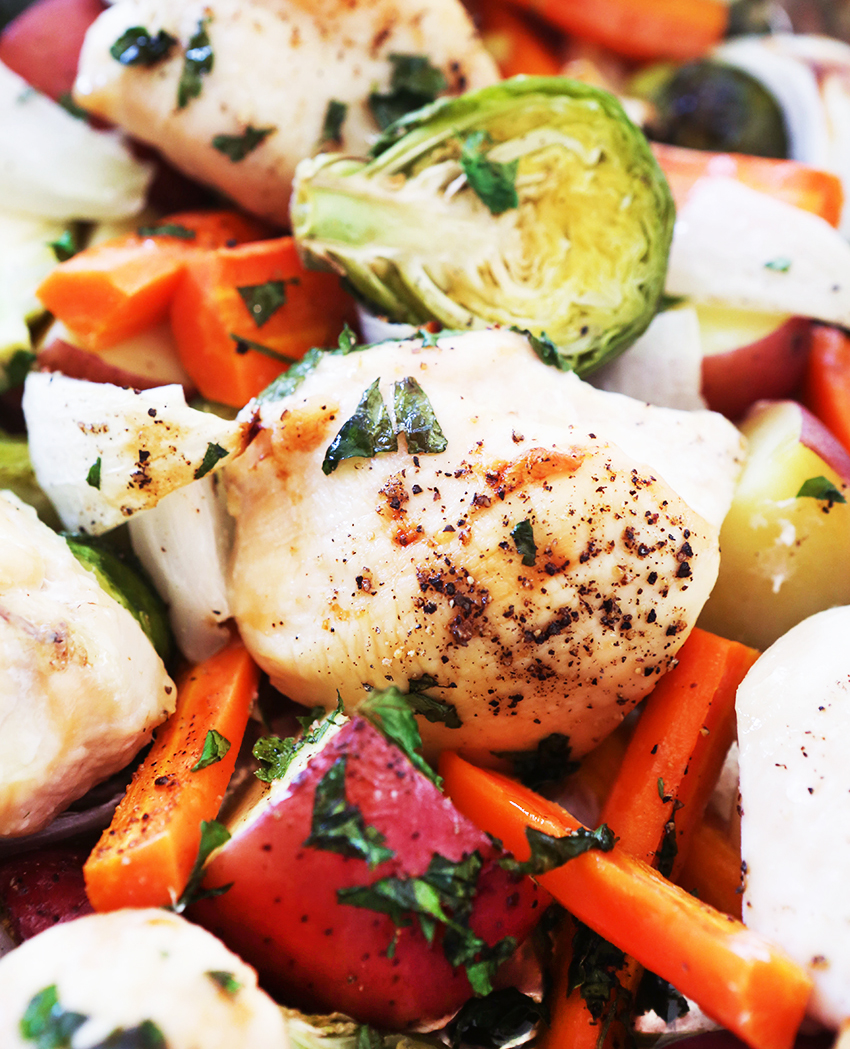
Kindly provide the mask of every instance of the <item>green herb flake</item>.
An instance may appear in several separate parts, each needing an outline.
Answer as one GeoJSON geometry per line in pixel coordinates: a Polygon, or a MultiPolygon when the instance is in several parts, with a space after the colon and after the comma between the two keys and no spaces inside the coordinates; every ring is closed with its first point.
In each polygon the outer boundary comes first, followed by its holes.
{"type": "Polygon", "coordinates": [[[229,996],[235,996],[241,989],[243,985],[236,978],[232,972],[220,970],[211,970],[204,974],[217,985],[229,996]]]}
{"type": "Polygon", "coordinates": [[[780,257],[764,263],[764,268],[771,271],[781,273],[787,273],[790,269],[792,265],[792,259],[785,257],[780,257]]]}
{"type": "Polygon", "coordinates": [[[655,867],[663,877],[669,878],[672,873],[673,867],[678,854],[678,843],[675,824],[675,820],[672,818],[664,824],[660,845],[655,854],[655,867]]]}
{"type": "Polygon", "coordinates": [[[537,547],[534,538],[531,522],[527,519],[516,524],[510,533],[518,552],[522,558],[522,564],[529,567],[535,564],[537,552],[537,547]]]}
{"type": "Polygon", "coordinates": [[[828,509],[836,503],[846,503],[846,498],[830,480],[823,476],[817,476],[806,480],[797,493],[797,498],[811,498],[828,503],[828,509]]]}
{"type": "Polygon", "coordinates": [[[235,342],[235,352],[241,356],[252,350],[279,362],[283,364],[290,365],[297,363],[294,358],[289,357],[264,344],[248,339],[235,333],[229,333],[229,337],[235,342]]]}
{"type": "Polygon", "coordinates": [[[657,780],[657,790],[660,800],[665,801],[665,797],[664,784],[663,778],[659,777],[657,780]]]}
{"type": "Polygon", "coordinates": [[[343,460],[351,458],[370,458],[382,452],[397,451],[398,443],[387,409],[380,392],[379,385],[380,380],[376,379],[363,394],[353,415],[345,422],[327,450],[322,465],[322,470],[325,475],[332,473],[343,460]]]}
{"type": "Polygon", "coordinates": [[[687,1001],[674,986],[651,971],[646,970],[643,974],[635,999],[635,1014],[639,1016],[652,1011],[669,1025],[688,1014],[690,1008],[687,1001]]]}
{"type": "Polygon", "coordinates": [[[417,381],[409,376],[394,383],[393,388],[394,408],[397,432],[405,432],[407,449],[410,454],[439,453],[446,449],[447,441],[428,398],[417,381]]]}
{"type": "Polygon", "coordinates": [[[340,143],[342,139],[342,127],[348,112],[348,104],[331,98],[328,103],[324,118],[321,135],[320,142],[329,142],[340,143]]]}
{"type": "Polygon", "coordinates": [[[136,231],[138,236],[143,238],[150,237],[169,237],[182,240],[192,240],[196,239],[196,231],[182,225],[175,223],[163,223],[163,224],[138,227],[136,231]]]}
{"type": "Polygon", "coordinates": [[[571,759],[571,746],[569,736],[562,733],[551,733],[538,742],[537,747],[531,751],[503,751],[493,752],[494,756],[511,762],[513,776],[518,779],[526,786],[537,791],[546,784],[557,783],[578,770],[580,762],[571,759]]]}
{"type": "Polygon", "coordinates": [[[337,718],[344,715],[343,705],[338,696],[337,708],[329,714],[316,721],[315,709],[308,715],[298,719],[304,731],[302,736],[282,738],[275,736],[260,737],[254,745],[252,752],[261,767],[254,773],[262,782],[271,782],[284,776],[295,757],[305,746],[318,744],[331,727],[338,724],[337,718]]]}
{"type": "Polygon", "coordinates": [[[357,713],[367,720],[406,755],[413,765],[429,779],[439,786],[441,781],[434,771],[418,752],[421,747],[422,742],[413,708],[417,698],[411,695],[405,696],[395,685],[383,690],[372,691],[357,707],[357,713]]]}
{"type": "Polygon", "coordinates": [[[505,869],[515,873],[535,875],[543,874],[562,866],[579,856],[591,850],[607,852],[614,848],[616,837],[604,822],[595,831],[581,826],[571,833],[560,837],[554,837],[532,827],[526,827],[526,836],[531,852],[529,859],[521,862],[507,856],[500,860],[500,865],[505,869]]]}
{"type": "Polygon", "coordinates": [[[354,1049],[384,1049],[384,1040],[380,1033],[368,1025],[360,1025],[357,1030],[355,1045],[354,1049]]]}
{"type": "Polygon", "coordinates": [[[508,163],[499,163],[488,159],[484,152],[485,145],[491,142],[486,132],[479,130],[468,136],[461,144],[460,165],[472,190],[493,215],[499,215],[508,210],[518,208],[519,200],[516,190],[516,179],[519,161],[516,159],[508,163]]]}
{"type": "Polygon", "coordinates": [[[228,450],[214,442],[209,442],[206,449],[202,462],[196,469],[193,476],[197,480],[207,475],[215,466],[218,462],[229,454],[228,450]]]}
{"type": "Polygon", "coordinates": [[[19,1024],[20,1033],[23,1039],[35,1043],[38,1049],[65,1049],[70,1046],[74,1034],[88,1019],[86,1015],[66,1010],[59,1005],[57,985],[52,984],[36,994],[30,1001],[19,1024]]]}
{"type": "Polygon", "coordinates": [[[230,749],[231,742],[216,730],[212,728],[207,731],[201,755],[198,761],[191,767],[190,771],[195,772],[217,763],[223,759],[230,749]]]}
{"type": "Polygon", "coordinates": [[[346,756],[342,755],[327,771],[317,785],[315,795],[310,836],[303,842],[304,846],[337,853],[346,857],[365,860],[371,870],[396,854],[384,846],[385,836],[374,827],[366,824],[359,808],[347,800],[345,790],[346,756]]]}
{"type": "Polygon", "coordinates": [[[88,471],[86,479],[88,485],[99,490],[101,486],[102,457],[99,456],[88,471]]]}
{"type": "Polygon", "coordinates": [[[379,128],[383,130],[402,116],[435,100],[438,94],[449,85],[441,70],[432,65],[426,56],[395,53],[388,56],[393,67],[390,80],[390,91],[385,93],[375,92],[369,95],[368,106],[379,128]]]}
{"type": "Polygon", "coordinates": [[[185,108],[190,101],[202,94],[203,78],[211,72],[214,62],[214,55],[207,31],[208,18],[201,18],[195,32],[190,38],[184,57],[184,63],[178,86],[177,103],[178,109],[185,108]]]}
{"type": "Polygon", "coordinates": [[[485,1049],[498,1049],[505,1045],[515,1045],[525,1042],[539,1024],[549,1022],[549,1011],[543,1003],[539,1003],[514,987],[505,987],[480,998],[469,999],[447,1026],[446,1033],[453,1049],[464,1045],[481,1047],[485,1049]]]}
{"type": "Polygon", "coordinates": [[[600,1040],[604,1042],[606,1027],[618,1014],[628,1012],[631,1005],[631,995],[621,984],[618,975],[625,965],[625,955],[622,951],[580,922],[573,938],[573,954],[569,969],[569,991],[578,990],[592,1017],[597,1021],[605,1018],[606,1022],[600,1033],[600,1040]]]}
{"type": "Polygon", "coordinates": [[[450,703],[427,694],[426,689],[443,688],[454,688],[456,685],[442,686],[430,675],[423,675],[419,678],[409,680],[406,699],[414,713],[421,715],[430,723],[442,723],[448,728],[454,729],[462,727],[462,721],[455,706],[450,703]]]}
{"type": "Polygon", "coordinates": [[[338,349],[342,355],[347,355],[356,349],[358,341],[356,335],[346,322],[343,327],[338,339],[338,349]]]}
{"type": "Polygon", "coordinates": [[[161,28],[155,36],[142,26],[128,28],[110,47],[110,55],[123,65],[151,67],[167,59],[177,40],[161,28]]]}
{"type": "Polygon", "coordinates": [[[214,898],[228,891],[232,883],[205,891],[200,888],[204,874],[204,866],[211,853],[231,839],[230,833],[224,825],[214,820],[210,821],[200,821],[201,835],[197,856],[185,888],[176,903],[166,908],[180,914],[190,905],[203,899],[214,898]]]}
{"type": "Polygon", "coordinates": [[[237,286],[236,290],[241,298],[258,328],[266,324],[277,311],[287,303],[286,285],[290,284],[297,286],[300,282],[300,278],[294,277],[289,279],[271,280],[261,284],[237,286]]]}
{"type": "Polygon", "coordinates": [[[87,111],[75,102],[72,95],[68,90],[60,94],[58,100],[58,104],[71,116],[78,120],[87,121],[89,115],[87,111]]]}
{"type": "Polygon", "coordinates": [[[5,363],[5,383],[0,383],[0,393],[22,385],[36,361],[36,354],[29,350],[19,349],[13,353],[11,359],[5,363]]]}
{"type": "Polygon", "coordinates": [[[138,1025],[131,1028],[119,1028],[114,1031],[102,1041],[91,1047],[91,1049],[168,1049],[165,1037],[158,1025],[150,1020],[144,1020],[138,1025]]]}
{"type": "Polygon", "coordinates": [[[216,134],[211,141],[212,147],[227,157],[230,161],[235,163],[242,160],[261,145],[266,138],[277,130],[275,127],[256,128],[249,124],[241,135],[225,134],[216,134]]]}
{"type": "Polygon", "coordinates": [[[75,255],[79,250],[76,233],[73,229],[66,229],[60,237],[53,241],[49,242],[49,246],[53,252],[56,259],[60,262],[66,261],[75,255]]]}
{"type": "Polygon", "coordinates": [[[256,402],[261,403],[273,403],[286,397],[295,392],[307,376],[313,372],[326,351],[319,348],[311,348],[300,360],[296,361],[257,395],[256,402]]]}

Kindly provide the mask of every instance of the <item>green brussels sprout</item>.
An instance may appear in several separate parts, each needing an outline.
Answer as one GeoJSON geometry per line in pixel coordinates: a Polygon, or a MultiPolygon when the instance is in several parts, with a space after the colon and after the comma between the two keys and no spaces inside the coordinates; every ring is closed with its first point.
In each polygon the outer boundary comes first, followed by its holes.
{"type": "Polygon", "coordinates": [[[482,328],[493,325],[518,328],[545,342],[551,362],[584,375],[628,347],[649,325],[663,289],[675,211],[669,190],[643,136],[610,94],[563,77],[519,77],[459,97],[442,99],[396,121],[377,141],[371,160],[326,153],[303,161],[297,169],[292,208],[293,231],[307,264],[335,269],[373,310],[393,321],[420,325],[434,320],[451,329],[482,328]]]}

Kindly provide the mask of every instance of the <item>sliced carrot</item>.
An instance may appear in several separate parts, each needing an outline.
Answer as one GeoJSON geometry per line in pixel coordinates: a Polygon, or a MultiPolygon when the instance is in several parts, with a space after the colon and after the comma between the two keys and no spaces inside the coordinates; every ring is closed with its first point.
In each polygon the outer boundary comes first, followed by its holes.
{"type": "Polygon", "coordinates": [[[676,880],[685,889],[717,909],[738,919],[742,918],[742,885],[740,848],[736,848],[723,821],[711,814],[707,814],[684,853],[682,864],[676,880]]]}
{"type": "Polygon", "coordinates": [[[850,336],[842,329],[818,325],[813,328],[804,387],[803,401],[806,405],[831,432],[844,448],[850,451],[850,336]]]}
{"type": "Polygon", "coordinates": [[[476,22],[483,42],[494,58],[503,77],[508,78],[519,74],[553,76],[561,72],[562,63],[546,35],[523,14],[496,0],[488,0],[475,9],[476,22]]]}
{"type": "Polygon", "coordinates": [[[701,57],[723,37],[728,20],[728,5],[720,0],[591,0],[522,0],[523,5],[568,32],[605,46],[622,55],[632,58],[686,60],[701,57]]]}
{"type": "Polygon", "coordinates": [[[697,180],[704,177],[719,177],[732,178],[754,189],[822,217],[836,228],[839,224],[844,198],[841,180],[835,174],[805,165],[795,161],[729,153],[716,153],[652,142],[651,148],[670,185],[677,208],[681,208],[697,180]]]}
{"type": "MultiPolygon", "coordinates": [[[[540,884],[581,921],[699,1003],[705,1012],[755,1049],[791,1049],[813,985],[805,971],[774,946],[733,919],[714,910],[670,882],[618,845],[611,852],[590,851],[538,878],[540,884]]],[[[439,763],[446,791],[458,809],[481,828],[497,837],[522,861],[530,855],[525,830],[530,826],[557,838],[576,831],[581,825],[565,810],[499,773],[474,767],[453,752],[444,752],[439,763]]]]}
{"type": "Polygon", "coordinates": [[[337,276],[303,268],[292,237],[285,237],[202,254],[190,260],[172,301],[171,323],[183,365],[205,398],[239,408],[313,346],[334,345],[345,322],[353,319],[353,300],[341,287],[337,276]],[[259,300],[272,283],[271,294],[272,309],[259,300]]]}
{"type": "Polygon", "coordinates": [[[263,225],[235,212],[183,212],[158,221],[154,229],[173,230],[173,235],[140,235],[136,233],[106,241],[84,250],[56,267],[40,285],[36,293],[46,308],[66,324],[85,348],[92,350],[105,349],[164,320],[187,257],[199,250],[257,239],[267,232],[263,225]]]}
{"type": "Polygon", "coordinates": [[[182,893],[198,853],[201,821],[215,819],[234,766],[258,684],[259,671],[240,640],[235,640],[217,654],[188,671],[178,682],[177,710],[158,731],[153,745],[83,869],[89,899],[96,911],[109,911],[125,907],[164,906],[174,902],[182,893]],[[224,756],[210,764],[192,771],[201,758],[209,731],[216,730],[230,745],[224,756]]]}

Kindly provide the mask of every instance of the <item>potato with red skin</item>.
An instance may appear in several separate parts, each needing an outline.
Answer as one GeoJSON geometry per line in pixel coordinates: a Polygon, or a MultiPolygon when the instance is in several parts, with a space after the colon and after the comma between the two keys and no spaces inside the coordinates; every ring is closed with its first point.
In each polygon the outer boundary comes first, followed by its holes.
{"type": "Polygon", "coordinates": [[[93,912],[86,894],[82,871],[82,865],[87,852],[69,848],[53,848],[19,855],[6,860],[0,866],[0,907],[6,928],[13,940],[19,943],[55,925],[93,912]]]}
{"type": "Polygon", "coordinates": [[[365,720],[356,716],[325,736],[327,742],[292,779],[278,780],[252,798],[228,824],[233,837],[209,860],[204,888],[234,884],[224,895],[198,903],[190,913],[259,971],[263,984],[291,1004],[312,1011],[341,1010],[358,1020],[387,1029],[430,1029],[440,1026],[473,992],[463,967],[454,970],[444,954],[440,929],[429,946],[416,918],[399,929],[389,915],[337,901],[338,889],[369,885],[389,877],[422,877],[436,853],[455,863],[477,851],[483,861],[469,923],[473,933],[491,945],[510,935],[521,943],[541,914],[548,899],[529,878],[508,873],[497,863],[502,854],[490,839],[463,817],[429,779],[365,720]],[[383,835],[383,847],[394,854],[371,868],[366,860],[310,845],[317,785],[336,762],[345,762],[344,787],[346,803],[360,811],[363,823],[383,835]]]}

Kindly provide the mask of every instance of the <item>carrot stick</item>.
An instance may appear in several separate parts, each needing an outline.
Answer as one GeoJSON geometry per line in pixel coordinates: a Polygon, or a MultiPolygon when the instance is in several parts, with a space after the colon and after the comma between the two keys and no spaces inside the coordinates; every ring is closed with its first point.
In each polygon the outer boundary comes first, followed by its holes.
{"type": "Polygon", "coordinates": [[[717,909],[740,920],[742,916],[742,884],[740,848],[735,847],[725,826],[719,817],[709,813],[705,816],[684,853],[681,866],[676,879],[683,888],[717,909]]]}
{"type": "Polygon", "coordinates": [[[164,320],[187,257],[198,251],[259,238],[266,230],[260,223],[233,212],[220,212],[185,212],[160,220],[153,229],[167,231],[158,235],[133,234],[103,242],[84,250],[56,267],[41,284],[37,293],[44,306],[65,323],[86,349],[103,350],[164,320]]]}
{"type": "MultiPolygon", "coordinates": [[[[791,1049],[811,991],[811,981],[806,973],[782,952],[732,918],[710,909],[617,845],[611,852],[591,851],[539,877],[540,884],[581,921],[699,1003],[705,1012],[755,1049],[791,1049]]],[[[521,861],[530,855],[524,829],[530,826],[555,837],[575,832],[581,825],[563,809],[499,773],[476,768],[452,752],[444,752],[439,765],[446,791],[457,808],[486,832],[496,835],[521,861]]]]}
{"type": "Polygon", "coordinates": [[[638,59],[659,59],[686,60],[700,57],[723,37],[728,19],[728,6],[719,0],[591,0],[521,0],[523,5],[568,32],[605,46],[622,55],[638,59]]]}
{"type": "Polygon", "coordinates": [[[834,174],[793,161],[730,153],[716,153],[652,142],[651,148],[670,185],[677,209],[681,208],[697,180],[704,177],[719,177],[732,178],[754,189],[822,217],[834,227],[839,226],[844,196],[841,180],[834,174]]]}
{"type": "Polygon", "coordinates": [[[311,347],[334,344],[346,321],[353,319],[353,300],[342,290],[337,276],[304,269],[300,261],[292,236],[197,255],[187,263],[183,278],[175,294],[171,310],[171,325],[183,364],[204,398],[240,408],[311,347]]]}
{"type": "Polygon", "coordinates": [[[562,64],[543,33],[533,26],[523,14],[500,2],[488,0],[475,9],[475,18],[482,40],[496,61],[502,76],[506,78],[521,74],[547,76],[559,75],[562,64]]]}
{"type": "Polygon", "coordinates": [[[850,452],[850,337],[843,329],[817,325],[812,330],[810,349],[804,385],[804,403],[814,413],[846,450],[850,452]]]}
{"type": "Polygon", "coordinates": [[[199,849],[201,820],[214,820],[233,770],[257,686],[258,669],[240,641],[236,639],[220,652],[188,671],[178,683],[177,710],[157,732],[152,749],[139,769],[107,828],[85,864],[84,873],[88,896],[96,911],[109,911],[125,907],[163,906],[174,902],[184,889],[199,849]],[[196,770],[212,728],[231,744],[222,757],[196,770]]]}

